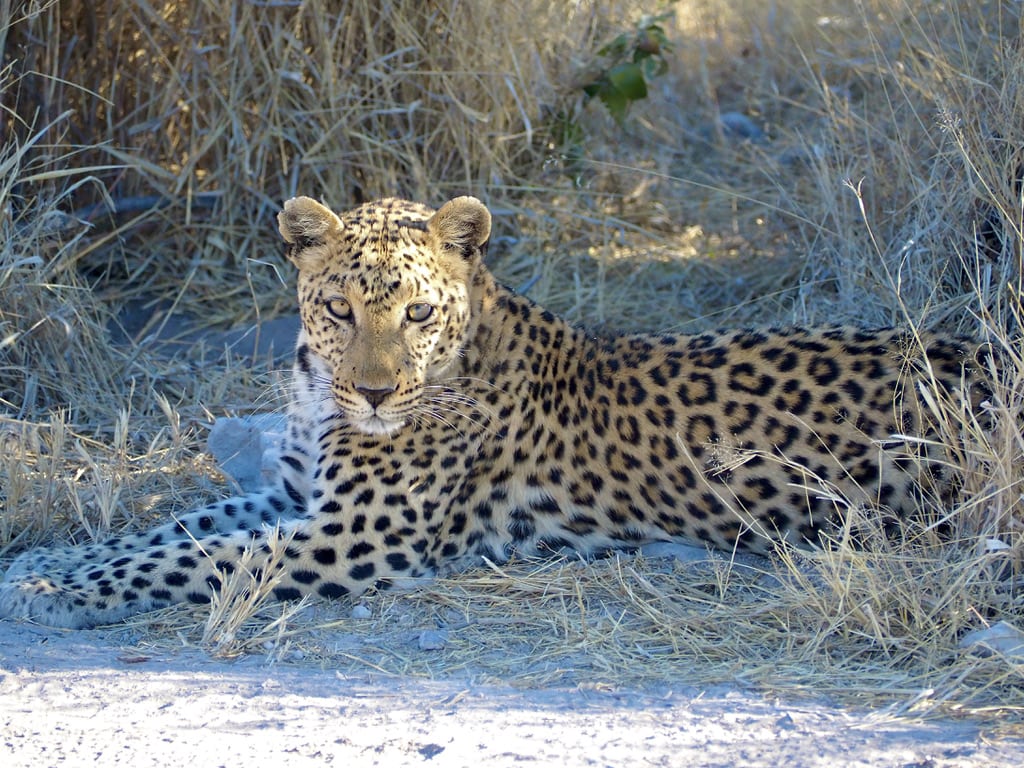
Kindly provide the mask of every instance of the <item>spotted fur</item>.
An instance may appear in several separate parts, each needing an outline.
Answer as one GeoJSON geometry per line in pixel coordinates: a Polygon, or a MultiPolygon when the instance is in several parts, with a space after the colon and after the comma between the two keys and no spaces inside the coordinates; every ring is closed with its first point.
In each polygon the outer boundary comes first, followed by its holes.
{"type": "Polygon", "coordinates": [[[586,554],[656,540],[683,540],[767,552],[780,540],[816,546],[852,503],[904,520],[915,510],[921,472],[902,436],[927,434],[917,386],[959,389],[974,350],[965,340],[888,330],[824,329],[737,330],[688,336],[672,334],[599,337],[575,327],[497,283],[483,263],[491,217],[480,201],[463,196],[437,210],[391,198],[338,216],[309,198],[290,199],[278,219],[289,257],[297,267],[302,328],[296,347],[288,442],[280,458],[280,481],[260,493],[214,503],[147,533],[119,536],[97,545],[27,552],[13,564],[0,588],[0,613],[62,626],[88,627],[180,601],[205,602],[249,547],[255,566],[281,570],[276,596],[287,601],[309,594],[338,599],[377,585],[414,582],[439,571],[570,547],[586,554]],[[274,524],[288,542],[279,564],[270,566],[269,529],[274,524]]]}

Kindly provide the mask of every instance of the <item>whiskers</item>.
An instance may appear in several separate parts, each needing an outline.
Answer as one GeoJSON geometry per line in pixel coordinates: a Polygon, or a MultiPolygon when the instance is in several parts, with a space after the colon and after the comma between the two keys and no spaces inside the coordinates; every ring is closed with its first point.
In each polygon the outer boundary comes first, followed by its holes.
{"type": "MultiPolygon", "coordinates": [[[[484,400],[495,400],[491,392],[503,395],[503,390],[484,378],[458,376],[423,385],[418,397],[403,407],[397,403],[400,412],[381,417],[399,419],[395,423],[396,430],[402,418],[422,428],[435,423],[460,434],[473,433],[496,433],[501,426],[495,408],[488,405],[484,400]]],[[[274,411],[280,411],[287,403],[289,416],[320,430],[347,426],[360,431],[360,424],[351,422],[344,403],[339,401],[331,377],[314,366],[311,370],[299,372],[293,369],[276,371],[275,381],[258,400],[261,405],[272,404],[274,411]]]]}
{"type": "Polygon", "coordinates": [[[314,368],[307,372],[299,372],[292,368],[275,371],[277,381],[259,398],[258,403],[273,403],[275,411],[287,410],[289,416],[296,416],[307,423],[320,425],[345,420],[344,414],[337,404],[333,390],[332,378],[314,368]]]}
{"type": "Polygon", "coordinates": [[[278,368],[270,370],[267,374],[269,381],[263,388],[259,395],[254,399],[254,409],[258,411],[269,411],[275,414],[282,414],[286,412],[287,408],[292,401],[292,387],[295,376],[292,368],[278,368]]]}
{"type": "Polygon", "coordinates": [[[493,385],[481,379],[473,379],[466,376],[446,380],[442,383],[424,385],[420,401],[414,406],[412,418],[421,424],[428,420],[434,421],[462,434],[466,432],[467,422],[475,431],[488,432],[496,432],[494,424],[497,420],[494,410],[481,402],[478,398],[462,390],[453,388],[452,383],[470,381],[478,385],[482,383],[492,388],[493,385]]]}

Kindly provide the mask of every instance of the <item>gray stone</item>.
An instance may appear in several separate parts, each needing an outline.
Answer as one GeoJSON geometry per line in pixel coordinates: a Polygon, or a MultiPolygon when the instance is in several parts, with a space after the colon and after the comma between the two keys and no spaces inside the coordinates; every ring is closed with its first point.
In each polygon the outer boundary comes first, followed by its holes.
{"type": "Polygon", "coordinates": [[[1024,660],[1024,632],[1009,622],[1001,621],[988,627],[972,631],[965,635],[960,642],[960,647],[964,649],[970,649],[983,655],[997,654],[1012,658],[1016,661],[1024,660]]]}
{"type": "Polygon", "coordinates": [[[421,651],[426,651],[441,650],[445,648],[449,636],[447,630],[425,630],[420,633],[417,641],[418,647],[421,651]]]}
{"type": "Polygon", "coordinates": [[[211,428],[207,441],[207,447],[225,473],[231,476],[245,492],[255,491],[277,480],[279,456],[286,429],[286,417],[278,414],[256,414],[240,418],[228,417],[217,419],[211,428]]]}

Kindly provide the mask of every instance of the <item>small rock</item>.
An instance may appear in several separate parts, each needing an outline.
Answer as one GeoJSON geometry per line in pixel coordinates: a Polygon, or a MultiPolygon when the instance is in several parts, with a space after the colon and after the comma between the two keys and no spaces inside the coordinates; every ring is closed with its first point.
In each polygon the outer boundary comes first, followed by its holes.
{"type": "Polygon", "coordinates": [[[721,113],[713,123],[704,125],[700,129],[700,134],[706,141],[717,142],[720,137],[727,142],[736,144],[744,142],[760,143],[766,140],[765,133],[752,119],[741,113],[729,111],[721,113]]]}
{"type": "Polygon", "coordinates": [[[258,490],[276,479],[277,461],[286,426],[285,416],[275,414],[257,414],[242,418],[220,418],[212,425],[207,441],[207,447],[225,473],[229,474],[245,492],[258,490]]]}
{"type": "Polygon", "coordinates": [[[779,729],[786,730],[792,730],[797,727],[795,721],[789,713],[785,713],[776,720],[775,724],[779,729]]]}
{"type": "Polygon", "coordinates": [[[972,649],[979,654],[986,655],[998,654],[1012,657],[1016,660],[1024,659],[1024,632],[1008,622],[1001,621],[989,627],[971,631],[961,639],[959,646],[964,649],[972,649]]]}
{"type": "Polygon", "coordinates": [[[360,603],[353,606],[351,613],[351,618],[359,620],[363,620],[371,618],[372,614],[371,610],[365,605],[360,603]]]}
{"type": "Polygon", "coordinates": [[[423,630],[418,637],[418,648],[423,651],[442,650],[446,646],[448,639],[448,632],[444,630],[423,630]]]}
{"type": "Polygon", "coordinates": [[[762,129],[753,122],[749,117],[738,112],[724,112],[719,117],[719,121],[722,131],[726,138],[756,141],[761,141],[765,135],[762,129]]]}
{"type": "Polygon", "coordinates": [[[417,750],[426,760],[430,760],[445,750],[445,747],[432,743],[421,746],[417,750]]]}

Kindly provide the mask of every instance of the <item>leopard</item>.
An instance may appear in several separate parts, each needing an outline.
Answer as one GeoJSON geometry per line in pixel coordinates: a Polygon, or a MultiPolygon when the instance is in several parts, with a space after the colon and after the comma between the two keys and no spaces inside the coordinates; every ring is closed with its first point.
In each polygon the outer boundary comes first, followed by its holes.
{"type": "Polygon", "coordinates": [[[866,329],[848,326],[774,326],[685,333],[599,333],[569,322],[498,281],[485,261],[492,228],[491,211],[475,197],[454,197],[438,208],[393,197],[339,213],[309,197],[291,198],[277,217],[286,258],[295,266],[300,324],[289,383],[286,437],[278,455],[276,480],[258,491],[215,501],[147,531],[124,533],[96,543],[28,550],[14,560],[0,585],[0,617],[68,628],[93,628],[177,603],[206,603],[240,570],[274,577],[272,596],[281,601],[355,599],[370,589],[403,588],[482,565],[569,551],[585,557],[655,542],[684,542],[727,552],[775,553],[783,545],[813,550],[830,544],[854,507],[906,529],[920,509],[922,492],[936,480],[919,448],[932,442],[927,391],[961,397],[976,376],[978,345],[968,336],[903,328],[866,329]]]}

